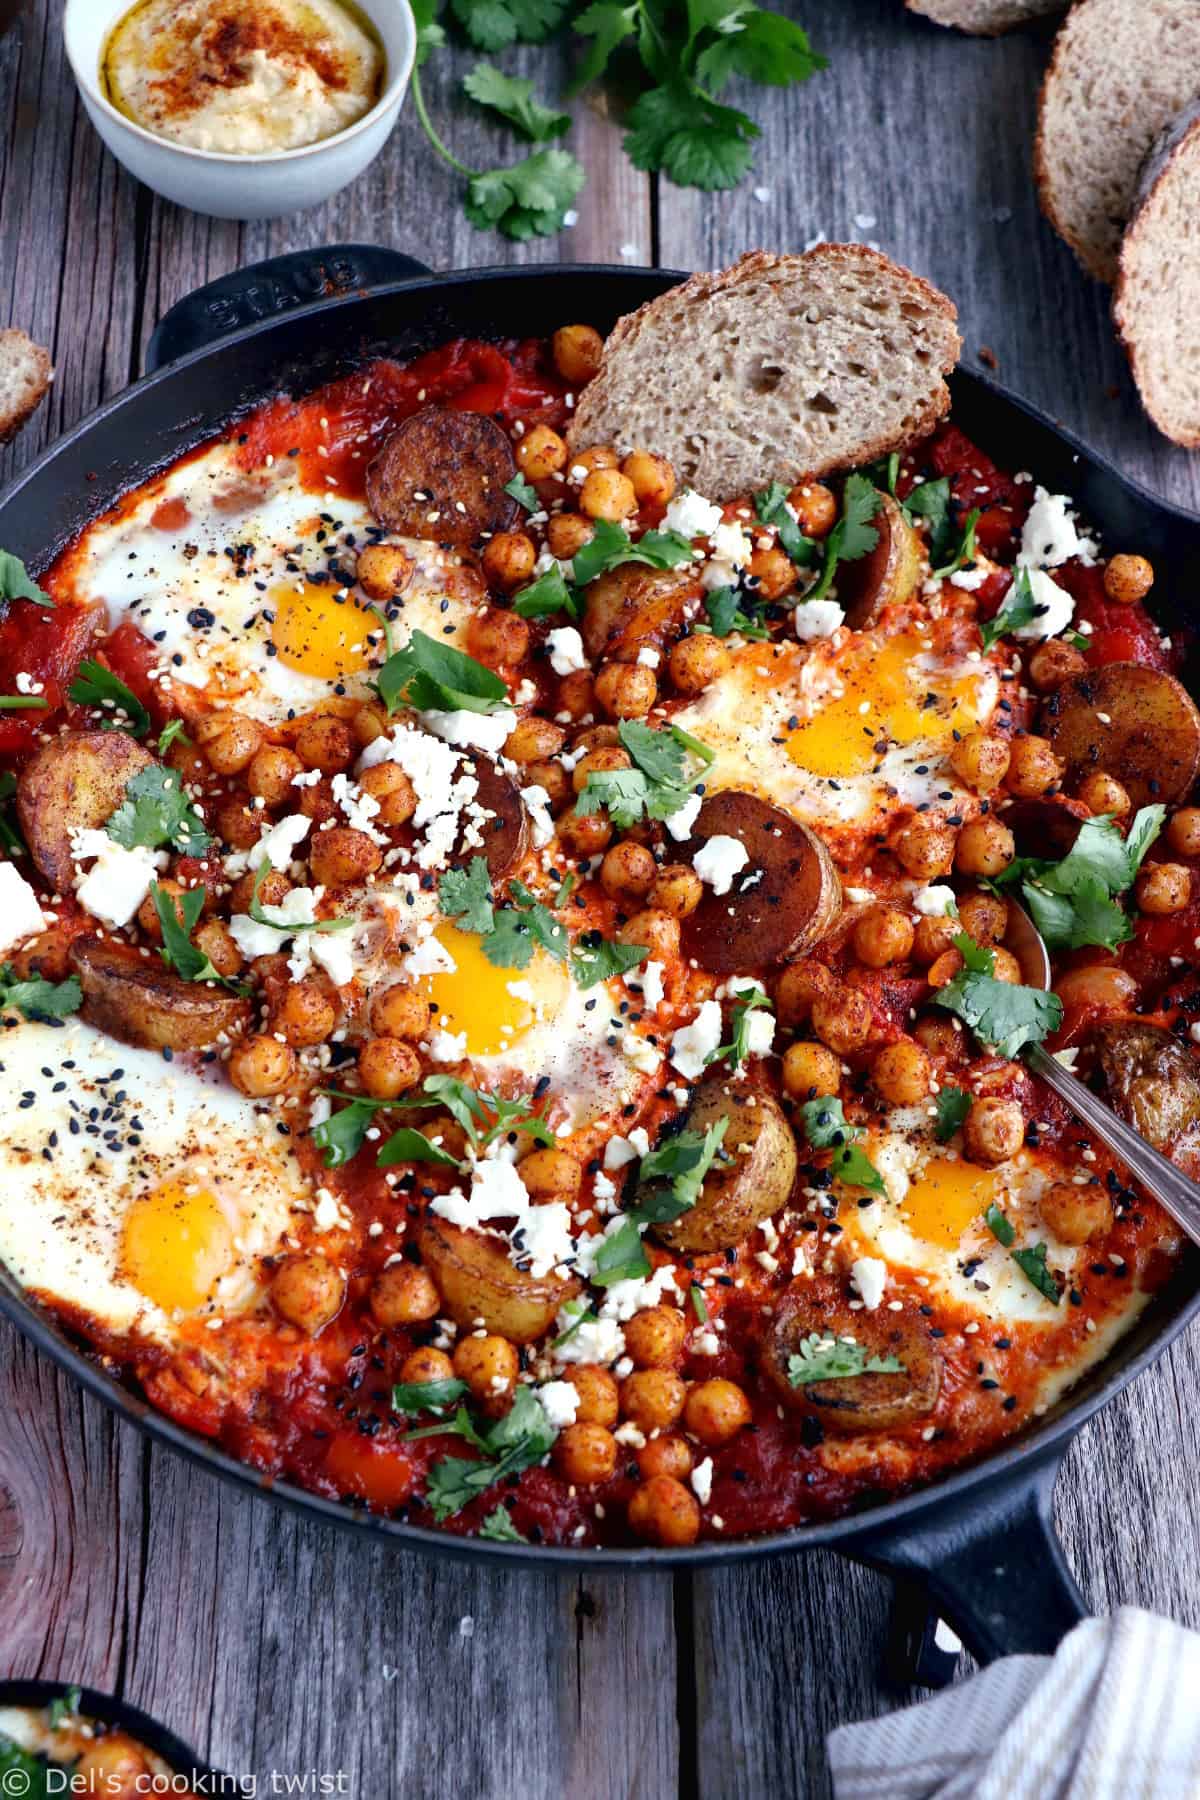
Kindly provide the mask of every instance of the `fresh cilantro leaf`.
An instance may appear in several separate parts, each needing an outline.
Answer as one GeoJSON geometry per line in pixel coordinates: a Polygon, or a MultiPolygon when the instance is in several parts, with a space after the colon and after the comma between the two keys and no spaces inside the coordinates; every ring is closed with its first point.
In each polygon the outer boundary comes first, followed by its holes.
{"type": "Polygon", "coordinates": [[[441,0],[412,0],[412,8],[417,29],[417,49],[415,63],[417,70],[424,64],[433,50],[444,46],[446,39],[445,29],[437,22],[441,0]]]}
{"type": "Polygon", "coordinates": [[[578,619],[582,609],[578,598],[559,568],[545,570],[541,576],[517,593],[512,604],[512,611],[524,618],[541,618],[564,612],[572,619],[578,619]]]}
{"type": "Polygon", "coordinates": [[[80,664],[77,673],[68,690],[69,698],[77,704],[97,710],[103,715],[99,721],[101,729],[127,730],[137,737],[143,737],[151,728],[151,719],[147,710],[128,687],[111,671],[94,660],[84,659],[80,664]]]}
{"type": "Polygon", "coordinates": [[[449,1457],[432,1466],[429,1472],[426,1496],[437,1520],[441,1523],[501,1479],[541,1461],[550,1452],[557,1434],[530,1386],[521,1385],[516,1388],[512,1409],[495,1423],[474,1426],[462,1408],[451,1427],[484,1451],[484,1459],[478,1463],[449,1457]]]}
{"type": "Polygon", "coordinates": [[[951,1085],[940,1089],[936,1098],[936,1112],[935,1137],[939,1143],[947,1143],[962,1126],[969,1112],[972,1103],[970,1094],[951,1085]]]}
{"type": "Polygon", "coordinates": [[[772,482],[767,489],[755,494],[754,498],[757,515],[764,524],[775,527],[779,543],[789,557],[797,566],[810,567],[817,555],[817,543],[803,533],[787,504],[787,490],[779,482],[772,482]]]}
{"type": "Polygon", "coordinates": [[[17,786],[17,777],[11,770],[0,771],[0,844],[10,860],[27,854],[27,848],[8,811],[8,803],[14,799],[17,786]]]}
{"type": "Polygon", "coordinates": [[[386,1167],[407,1163],[423,1162],[456,1169],[460,1166],[457,1159],[435,1144],[424,1133],[412,1128],[400,1128],[381,1146],[377,1158],[378,1166],[386,1167]]]}
{"type": "Polygon", "coordinates": [[[163,729],[159,736],[157,749],[159,756],[164,756],[173,743],[178,742],[185,746],[190,746],[191,741],[186,733],[184,722],[180,719],[172,719],[163,729]]]}
{"type": "Polygon", "coordinates": [[[48,593],[31,578],[25,565],[15,554],[0,549],[0,604],[18,600],[28,600],[50,608],[54,608],[54,603],[48,593]]]}
{"type": "Polygon", "coordinates": [[[998,889],[1019,883],[1026,906],[1050,949],[1063,949],[1093,946],[1112,949],[1132,937],[1132,927],[1117,898],[1131,887],[1150,847],[1157,839],[1165,819],[1165,807],[1156,805],[1139,809],[1124,836],[1110,815],[1085,820],[1068,855],[1056,862],[1033,858],[1019,859],[993,883],[998,889]]]}
{"type": "Polygon", "coordinates": [[[533,44],[544,42],[562,22],[569,8],[569,0],[451,0],[451,10],[474,47],[489,54],[517,42],[533,44]]]}
{"type": "Polygon", "coordinates": [[[48,1722],[51,1729],[56,1729],[66,1720],[71,1718],[79,1712],[82,1700],[81,1690],[77,1685],[66,1688],[63,1694],[55,1697],[50,1703],[48,1710],[48,1722]]]}
{"type": "Polygon", "coordinates": [[[696,76],[710,91],[718,92],[732,75],[740,76],[761,85],[782,86],[802,83],[828,66],[827,59],[812,50],[807,34],[798,24],[780,14],[758,7],[731,6],[722,0],[716,38],[696,59],[696,76]]]}
{"type": "MultiPolygon", "coordinates": [[[[480,63],[463,79],[463,89],[474,101],[495,111],[529,139],[539,143],[563,134],[571,127],[570,115],[547,107],[534,98],[532,81],[507,75],[489,64],[480,63]]],[[[530,510],[537,510],[536,497],[530,510]]]]}
{"type": "Polygon", "coordinates": [[[864,1130],[846,1121],[841,1100],[837,1096],[816,1098],[799,1107],[809,1142],[816,1149],[833,1149],[831,1172],[843,1183],[878,1193],[885,1192],[883,1179],[858,1144],[864,1130]]]}
{"type": "Polygon", "coordinates": [[[619,742],[632,758],[635,765],[655,784],[683,786],[687,747],[684,740],[670,731],[653,728],[636,719],[622,719],[618,726],[619,742]]]}
{"type": "Polygon", "coordinates": [[[531,513],[540,510],[541,504],[536,491],[524,476],[519,473],[505,486],[504,492],[508,494],[525,510],[531,513]]]}
{"type": "Polygon", "coordinates": [[[677,726],[658,731],[635,720],[624,720],[618,727],[619,741],[632,757],[635,768],[590,772],[574,811],[582,817],[605,808],[618,828],[627,829],[643,816],[663,820],[680,809],[713,760],[713,751],[677,726]],[[689,754],[701,766],[689,772],[687,765],[689,754]]]}
{"type": "Polygon", "coordinates": [[[507,1508],[501,1502],[485,1519],[476,1534],[478,1538],[489,1541],[526,1544],[530,1541],[516,1527],[507,1508]]]}
{"type": "Polygon", "coordinates": [[[747,1061],[750,1054],[750,1019],[753,1012],[771,1009],[771,1002],[765,991],[756,984],[738,992],[734,998],[732,1010],[732,1033],[730,1042],[721,1045],[705,1059],[708,1064],[724,1059],[729,1061],[735,1072],[747,1061]]]}
{"type": "Polygon", "coordinates": [[[995,1238],[1005,1247],[1010,1247],[1015,1240],[1016,1232],[1012,1224],[998,1204],[994,1202],[989,1205],[984,1214],[985,1222],[995,1238]]]}
{"type": "Polygon", "coordinates": [[[553,1341],[552,1348],[556,1350],[575,1336],[583,1324],[597,1321],[597,1315],[584,1299],[576,1299],[565,1302],[560,1311],[572,1320],[568,1327],[553,1341]]]}
{"type": "Polygon", "coordinates": [[[431,1411],[440,1412],[457,1403],[468,1391],[467,1384],[455,1377],[427,1382],[399,1383],[393,1385],[391,1396],[391,1410],[408,1415],[431,1411]]]}
{"type": "Polygon", "coordinates": [[[181,775],[174,768],[152,765],[136,773],[127,784],[124,800],[107,822],[105,829],[108,836],[127,849],[138,847],[157,848],[169,845],[186,854],[200,855],[212,841],[199,814],[184,789],[181,775]]]}
{"type": "Polygon", "coordinates": [[[574,22],[573,29],[577,34],[591,39],[591,44],[567,91],[573,96],[604,73],[614,52],[638,31],[640,4],[620,5],[614,0],[594,0],[574,22]]]}
{"type": "Polygon", "coordinates": [[[566,214],[585,183],[585,172],[576,157],[561,149],[542,149],[507,168],[479,173],[469,180],[465,210],[468,220],[478,228],[494,228],[515,241],[526,241],[534,236],[549,236],[562,229],[566,214]]]}
{"type": "Polygon", "coordinates": [[[794,1387],[830,1379],[852,1378],[870,1373],[898,1373],[903,1371],[903,1364],[893,1356],[880,1357],[870,1354],[864,1346],[838,1338],[812,1333],[803,1339],[797,1352],[789,1356],[787,1374],[789,1383],[794,1387]]]}
{"type": "Polygon", "coordinates": [[[1039,609],[1034,595],[1027,568],[1019,567],[1000,609],[992,619],[983,622],[980,627],[984,651],[991,649],[998,639],[1031,624],[1037,618],[1039,609]]]}
{"type": "Polygon", "coordinates": [[[466,869],[447,869],[438,879],[438,893],[442,912],[464,931],[480,934],[490,933],[494,924],[491,883],[487,862],[483,857],[474,856],[466,869]]]}
{"type": "Polygon", "coordinates": [[[614,976],[624,974],[644,961],[650,954],[648,947],[624,944],[605,939],[597,932],[587,932],[580,937],[570,954],[571,973],[577,986],[585,990],[614,976]]]}
{"type": "Polygon", "coordinates": [[[739,591],[729,586],[704,593],[704,604],[713,634],[723,638],[736,631],[749,640],[763,641],[769,638],[769,632],[754,615],[743,610],[739,591]]]}
{"type": "Polygon", "coordinates": [[[174,969],[185,981],[212,981],[238,992],[243,990],[219,974],[206,953],[190,942],[206,900],[206,888],[199,886],[185,890],[177,896],[166,894],[156,881],[151,883],[150,893],[160,925],[163,942],[159,953],[167,967],[174,969]]]}
{"type": "Polygon", "coordinates": [[[18,695],[0,695],[0,711],[39,710],[48,710],[50,704],[44,697],[37,695],[18,695]]]}
{"type": "Polygon", "coordinates": [[[288,935],[309,931],[329,933],[353,928],[355,921],[351,918],[341,918],[302,922],[284,922],[268,917],[268,910],[280,910],[265,907],[260,898],[262,887],[271,866],[265,859],[256,872],[248,915],[255,922],[288,935]]]}
{"type": "Polygon", "coordinates": [[[508,701],[508,691],[502,679],[473,658],[415,628],[407,645],[386,660],[378,672],[377,688],[390,715],[403,702],[421,710],[470,711],[489,714],[508,701]]]}
{"type": "Polygon", "coordinates": [[[705,1178],[719,1154],[730,1121],[724,1116],[703,1132],[686,1129],[669,1138],[641,1159],[638,1175],[639,1189],[645,1188],[633,1217],[645,1223],[668,1223],[692,1208],[699,1199],[705,1178]],[[656,1188],[655,1184],[663,1180],[670,1185],[665,1189],[656,1188]],[[664,1207],[663,1199],[669,1199],[669,1207],[664,1207]]]}
{"type": "Polygon", "coordinates": [[[497,1139],[511,1132],[520,1132],[548,1148],[556,1142],[553,1132],[532,1109],[532,1101],[527,1095],[508,1100],[488,1092],[478,1092],[455,1077],[436,1075],[426,1077],[422,1085],[426,1099],[409,1100],[398,1104],[425,1105],[431,1098],[443,1105],[462,1127],[473,1147],[484,1150],[497,1139]]]}
{"type": "Polygon", "coordinates": [[[1063,1014],[1063,1002],[1054,994],[997,980],[993,976],[994,958],[992,951],[980,948],[966,933],[959,933],[953,941],[964,957],[964,967],[949,984],[933,993],[932,1001],[957,1015],[985,1045],[1004,1057],[1013,1058],[1026,1043],[1039,1042],[1059,1027],[1063,1014]]]}
{"type": "MultiPolygon", "coordinates": [[[[948,557],[955,539],[955,532],[951,507],[951,485],[948,476],[917,484],[901,507],[911,522],[923,517],[929,528],[929,558],[931,567],[938,565],[948,557]]],[[[894,494],[894,481],[889,491],[894,494]]]]}
{"type": "Polygon", "coordinates": [[[689,1290],[689,1298],[695,1315],[699,1323],[704,1324],[708,1323],[710,1315],[705,1297],[702,1288],[697,1284],[693,1282],[689,1290]]]}
{"type": "Polygon", "coordinates": [[[629,110],[626,119],[625,150],[635,167],[649,173],[662,172],[675,184],[713,192],[735,187],[752,166],[754,141],[760,134],[758,126],[743,112],[717,103],[692,85],[680,71],[642,95],[629,110]]]}
{"type": "Polygon", "coordinates": [[[568,939],[566,929],[546,904],[539,901],[522,883],[515,881],[510,884],[510,896],[519,903],[495,910],[493,927],[482,940],[483,953],[494,966],[521,970],[528,967],[535,949],[539,946],[560,961],[566,961],[568,953],[568,939]]]}
{"type": "Polygon", "coordinates": [[[46,1800],[50,1792],[47,1765],[24,1751],[11,1739],[0,1732],[0,1792],[22,1796],[22,1800],[46,1800]]]}
{"type": "Polygon", "coordinates": [[[869,522],[876,516],[882,496],[866,476],[856,473],[848,476],[844,488],[842,514],[825,540],[823,569],[816,583],[803,596],[805,601],[823,598],[829,593],[839,561],[858,560],[872,552],[878,544],[878,530],[869,522]]]}
{"type": "Polygon", "coordinates": [[[626,1215],[617,1230],[605,1239],[595,1258],[588,1278],[594,1286],[607,1287],[624,1280],[647,1277],[652,1270],[642,1242],[638,1222],[632,1215],[626,1215]]]}
{"type": "Polygon", "coordinates": [[[79,1011],[82,999],[82,991],[78,979],[72,976],[59,983],[52,983],[38,976],[23,980],[16,978],[9,963],[0,964],[0,1010],[15,1010],[27,1019],[46,1021],[60,1019],[79,1011]]]}
{"type": "Polygon", "coordinates": [[[977,553],[976,542],[976,530],[981,516],[981,508],[972,508],[964,520],[960,537],[951,549],[948,560],[942,565],[931,568],[931,578],[936,580],[948,577],[959,570],[975,563],[977,553]]]}
{"type": "Polygon", "coordinates": [[[1061,1300],[1061,1290],[1053,1274],[1048,1268],[1046,1262],[1047,1246],[1043,1241],[1035,1246],[1012,1251],[1012,1259],[1030,1282],[1042,1295],[1057,1306],[1061,1300]]]}
{"type": "Polygon", "coordinates": [[[315,1127],[311,1134],[314,1145],[324,1151],[325,1166],[332,1168],[341,1167],[352,1160],[362,1147],[377,1110],[377,1103],[364,1097],[355,1097],[349,1104],[315,1127]]]}
{"type": "Polygon", "coordinates": [[[575,584],[585,586],[600,575],[624,564],[641,563],[660,569],[675,567],[693,560],[691,542],[674,531],[647,531],[635,543],[623,526],[607,520],[596,520],[591,538],[576,552],[572,562],[575,584]]]}

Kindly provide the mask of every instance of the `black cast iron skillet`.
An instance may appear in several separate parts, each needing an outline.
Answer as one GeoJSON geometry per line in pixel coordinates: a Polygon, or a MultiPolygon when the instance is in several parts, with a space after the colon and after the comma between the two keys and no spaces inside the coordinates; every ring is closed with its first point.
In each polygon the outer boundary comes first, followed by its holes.
{"type": "MultiPolygon", "coordinates": [[[[377,351],[408,359],[455,336],[546,335],[565,322],[589,321],[601,329],[681,279],[671,272],[583,266],[479,270],[436,277],[412,259],[380,248],[351,246],[286,256],[223,279],[183,301],[162,321],[149,346],[150,375],[71,430],[0,498],[0,543],[39,569],[102,506],[267,397],[324,383],[377,351]]],[[[265,1492],[298,1510],[407,1549],[526,1562],[631,1568],[713,1564],[823,1546],[886,1571],[929,1598],[979,1658],[1051,1650],[1086,1611],[1052,1531],[1051,1498],[1059,1463],[1077,1430],[1167,1347],[1200,1307],[1193,1257],[1109,1357],[1041,1420],[993,1454],[927,1489],[831,1522],[749,1541],[704,1543],[687,1550],[626,1549],[603,1552],[481,1543],[370,1515],[263,1478],[157,1413],[104,1372],[0,1270],[0,1308],[28,1338],[121,1415],[230,1480],[265,1492]]],[[[1168,624],[1187,618],[1200,581],[1200,522],[1135,488],[1042,415],[976,374],[954,376],[954,418],[1004,467],[1029,470],[1052,491],[1069,493],[1111,544],[1148,554],[1156,565],[1156,609],[1168,624]]]]}
{"type": "MultiPolygon", "coordinates": [[[[80,1689],[77,1710],[81,1718],[116,1727],[162,1759],[173,1773],[186,1777],[199,1795],[232,1796],[237,1800],[245,1800],[248,1791],[241,1782],[210,1767],[182,1741],[147,1714],[116,1697],[86,1687],[80,1689]]],[[[66,1696],[69,1687],[65,1683],[31,1679],[0,1682],[0,1709],[9,1707],[42,1710],[66,1696]]]]}

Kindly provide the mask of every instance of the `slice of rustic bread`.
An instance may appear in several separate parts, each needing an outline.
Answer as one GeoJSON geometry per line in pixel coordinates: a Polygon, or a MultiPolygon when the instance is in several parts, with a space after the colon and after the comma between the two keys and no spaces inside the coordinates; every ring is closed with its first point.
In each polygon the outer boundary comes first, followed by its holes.
{"type": "Polygon", "coordinates": [[[976,35],[998,35],[1037,18],[1065,10],[1069,0],[906,0],[907,9],[924,16],[938,24],[976,35]]]}
{"type": "Polygon", "coordinates": [[[1047,217],[1092,273],[1107,283],[1116,280],[1121,235],[1129,216],[1142,163],[1159,134],[1200,91],[1200,3],[1196,0],[1078,0],[1059,32],[1042,89],[1035,163],[1040,199],[1047,217]]]}
{"type": "Polygon", "coordinates": [[[714,499],[730,499],[777,479],[787,481],[873,460],[930,429],[950,406],[943,376],[953,368],[961,347],[954,304],[924,280],[862,245],[823,244],[803,255],[749,254],[723,272],[699,274],[619,321],[607,341],[599,373],[580,395],[568,437],[574,451],[598,444],[648,448],[670,459],[680,480],[714,499]]]}
{"type": "Polygon", "coordinates": [[[19,329],[0,330],[0,445],[10,441],[37,409],[49,387],[53,374],[50,354],[19,329]]]}
{"type": "Polygon", "coordinates": [[[1164,435],[1189,448],[1200,447],[1200,103],[1192,103],[1162,135],[1146,160],[1121,248],[1113,314],[1147,412],[1164,435]]]}

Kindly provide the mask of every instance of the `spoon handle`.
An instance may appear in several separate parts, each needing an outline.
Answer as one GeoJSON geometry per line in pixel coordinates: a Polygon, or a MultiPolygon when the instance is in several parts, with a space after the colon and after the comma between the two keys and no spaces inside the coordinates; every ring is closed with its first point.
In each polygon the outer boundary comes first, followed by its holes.
{"type": "Polygon", "coordinates": [[[1039,1044],[1030,1044],[1021,1052],[1025,1061],[1125,1164],[1196,1244],[1200,1244],[1200,1186],[1187,1177],[1183,1172],[1115,1114],[1113,1110],[1039,1044]]]}

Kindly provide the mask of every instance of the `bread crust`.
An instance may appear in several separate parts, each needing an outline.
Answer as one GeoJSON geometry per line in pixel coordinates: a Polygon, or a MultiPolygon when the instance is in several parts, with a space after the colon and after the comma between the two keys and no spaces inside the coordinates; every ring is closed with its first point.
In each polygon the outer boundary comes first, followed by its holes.
{"type": "Polygon", "coordinates": [[[924,0],[905,0],[907,9],[939,25],[975,35],[997,37],[1035,20],[1066,9],[1071,0],[989,0],[924,0]],[[982,11],[989,15],[989,23],[973,23],[982,11]]]}
{"type": "Polygon", "coordinates": [[[930,432],[950,408],[950,394],[943,378],[955,367],[961,348],[955,304],[931,283],[877,251],[860,244],[822,243],[801,255],[760,251],[748,252],[722,271],[695,273],[681,284],[618,320],[606,342],[600,371],[581,393],[566,437],[571,450],[583,449],[599,440],[594,420],[608,404],[606,372],[615,360],[634,354],[643,335],[653,331],[663,312],[681,307],[699,310],[716,297],[736,290],[746,282],[778,273],[796,277],[824,265],[836,272],[874,273],[890,285],[898,280],[908,285],[913,302],[938,315],[948,329],[947,343],[932,386],[911,426],[899,438],[894,430],[882,430],[863,439],[851,452],[813,460],[802,471],[814,477],[874,460],[930,432]]]}
{"type": "Polygon", "coordinates": [[[1139,179],[1134,206],[1122,240],[1112,310],[1115,331],[1126,352],[1142,404],[1155,426],[1170,440],[1188,449],[1200,448],[1200,417],[1191,430],[1168,418],[1156,401],[1145,365],[1144,345],[1134,333],[1132,314],[1132,289],[1136,276],[1134,264],[1147,232],[1153,227],[1152,207],[1161,185],[1172,176],[1176,164],[1200,146],[1200,99],[1186,107],[1161,133],[1145,159],[1139,179]]]}
{"type": "Polygon", "coordinates": [[[0,332],[0,373],[9,355],[15,354],[33,365],[22,378],[24,392],[8,406],[0,406],[0,446],[9,443],[18,433],[41,404],[53,378],[53,366],[49,351],[34,342],[25,332],[14,327],[0,332]]]}

